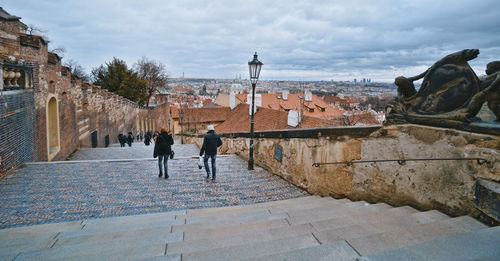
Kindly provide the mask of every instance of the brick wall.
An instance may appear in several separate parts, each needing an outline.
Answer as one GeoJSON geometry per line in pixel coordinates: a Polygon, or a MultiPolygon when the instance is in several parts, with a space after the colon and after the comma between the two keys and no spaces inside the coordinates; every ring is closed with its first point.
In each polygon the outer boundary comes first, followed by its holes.
{"type": "MultiPolygon", "coordinates": [[[[27,161],[65,160],[76,149],[84,147],[92,147],[92,133],[97,133],[97,147],[105,147],[107,135],[111,144],[116,142],[118,133],[136,132],[141,128],[137,126],[137,119],[155,123],[164,126],[169,115],[168,104],[157,109],[158,113],[157,118],[154,109],[141,107],[136,103],[95,86],[85,83],[71,75],[68,69],[62,65],[61,58],[55,54],[48,52],[48,43],[41,36],[23,34],[19,29],[24,27],[19,21],[7,22],[0,20],[0,68],[4,66],[29,71],[29,84],[20,86],[9,84],[9,88],[22,89],[15,91],[0,91],[0,173],[5,173],[7,169],[15,168],[27,161]],[[52,148],[50,156],[48,151],[47,124],[47,103],[53,96],[57,101],[57,111],[58,121],[59,144],[51,144],[52,148]]],[[[0,76],[4,76],[3,70],[0,70],[0,76]]],[[[51,128],[51,134],[55,133],[51,128]]]]}
{"type": "Polygon", "coordinates": [[[0,93],[0,173],[4,173],[10,169],[15,168],[26,162],[39,160],[37,153],[38,148],[36,140],[36,119],[34,103],[33,90],[19,90],[0,93]]]}

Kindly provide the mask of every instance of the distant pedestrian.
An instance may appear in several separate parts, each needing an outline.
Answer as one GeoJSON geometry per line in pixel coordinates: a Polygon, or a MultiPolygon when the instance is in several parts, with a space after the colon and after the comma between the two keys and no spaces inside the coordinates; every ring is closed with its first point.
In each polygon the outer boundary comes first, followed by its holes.
{"type": "Polygon", "coordinates": [[[140,131],[137,131],[136,134],[136,141],[139,141],[140,139],[140,131]]]}
{"type": "Polygon", "coordinates": [[[149,146],[151,142],[151,135],[150,137],[149,133],[146,133],[144,137],[144,144],[147,146],[149,146]]]}
{"type": "Polygon", "coordinates": [[[131,147],[134,140],[132,133],[133,132],[129,132],[128,135],[127,139],[126,140],[129,147],[131,147]]]}
{"type": "Polygon", "coordinates": [[[126,139],[126,137],[122,134],[120,133],[118,136],[118,140],[120,144],[121,147],[125,147],[126,139]]]}
{"type": "Polygon", "coordinates": [[[142,131],[140,131],[140,140],[142,141],[143,140],[144,132],[142,131]]]}
{"type": "Polygon", "coordinates": [[[158,157],[159,175],[157,176],[162,177],[163,173],[166,174],[165,175],[165,179],[169,179],[168,170],[168,159],[171,153],[171,147],[174,143],[172,136],[168,134],[166,129],[162,128],[160,133],[156,140],[153,157],[155,158],[158,157]],[[163,164],[164,172],[162,171],[162,170],[162,166],[163,164]]]}
{"type": "Polygon", "coordinates": [[[206,179],[210,179],[210,170],[208,164],[208,158],[211,158],[212,172],[212,181],[215,181],[216,177],[216,162],[217,148],[221,146],[222,142],[219,135],[215,133],[213,125],[209,125],[207,134],[204,136],[204,140],[199,155],[202,156],[205,152],[204,160],[204,164],[207,174],[206,179]]]}

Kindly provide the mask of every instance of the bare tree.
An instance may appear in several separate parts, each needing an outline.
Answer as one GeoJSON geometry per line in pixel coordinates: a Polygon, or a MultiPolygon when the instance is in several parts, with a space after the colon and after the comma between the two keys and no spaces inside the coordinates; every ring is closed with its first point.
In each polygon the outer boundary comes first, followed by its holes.
{"type": "Polygon", "coordinates": [[[69,59],[65,61],[64,66],[68,67],[69,68],[72,75],[77,77],[85,81],[89,81],[89,77],[85,71],[85,70],[77,61],[72,59],[69,59]]]}
{"type": "Polygon", "coordinates": [[[146,57],[142,57],[141,59],[134,64],[134,69],[138,74],[141,79],[145,80],[147,84],[146,83],[148,94],[148,100],[147,105],[149,108],[149,101],[152,96],[159,91],[160,88],[166,87],[168,80],[168,76],[166,72],[165,67],[161,62],[150,59],[146,57]]]}
{"type": "Polygon", "coordinates": [[[29,24],[26,29],[26,33],[30,35],[38,35],[42,37],[46,42],[49,42],[49,40],[46,34],[47,34],[48,31],[46,30],[44,30],[37,26],[32,24],[29,24]]]}
{"type": "Polygon", "coordinates": [[[376,122],[375,117],[368,112],[354,113],[356,112],[352,111],[346,113],[339,117],[333,118],[332,120],[336,121],[342,126],[353,126],[359,123],[371,125],[369,124],[375,124],[376,122]]]}
{"type": "Polygon", "coordinates": [[[63,46],[57,46],[57,47],[50,49],[49,52],[57,54],[60,58],[62,58],[66,52],[66,48],[63,46]]]}

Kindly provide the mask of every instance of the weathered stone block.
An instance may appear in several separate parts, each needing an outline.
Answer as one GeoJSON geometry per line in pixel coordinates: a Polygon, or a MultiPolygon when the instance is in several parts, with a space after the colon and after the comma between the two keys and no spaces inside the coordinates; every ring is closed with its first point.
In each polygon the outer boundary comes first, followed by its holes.
{"type": "Polygon", "coordinates": [[[491,181],[483,180],[478,180],[476,183],[474,197],[474,203],[479,209],[490,217],[500,222],[500,183],[491,181]]]}

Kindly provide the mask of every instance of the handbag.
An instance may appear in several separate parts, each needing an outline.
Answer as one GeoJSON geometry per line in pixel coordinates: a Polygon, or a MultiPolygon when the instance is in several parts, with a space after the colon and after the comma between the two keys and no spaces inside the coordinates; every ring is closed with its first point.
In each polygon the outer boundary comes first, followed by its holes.
{"type": "Polygon", "coordinates": [[[203,161],[203,157],[201,156],[199,156],[199,161],[197,163],[199,169],[202,169],[204,164],[203,161]]]}
{"type": "Polygon", "coordinates": [[[170,159],[173,159],[174,158],[174,154],[175,154],[173,150],[171,150],[170,157],[169,155],[170,159]]]}

